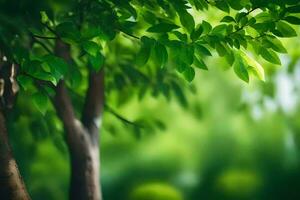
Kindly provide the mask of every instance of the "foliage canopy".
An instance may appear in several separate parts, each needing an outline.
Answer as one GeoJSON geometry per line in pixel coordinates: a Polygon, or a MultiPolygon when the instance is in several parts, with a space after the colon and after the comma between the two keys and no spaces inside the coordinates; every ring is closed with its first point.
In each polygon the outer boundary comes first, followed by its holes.
{"type": "MultiPolygon", "coordinates": [[[[218,0],[176,0],[172,1],[158,0],[147,1],[143,0],[122,1],[118,0],[92,0],[75,2],[71,1],[42,1],[28,0],[21,3],[17,1],[1,1],[1,20],[0,39],[1,49],[9,60],[21,65],[18,81],[24,90],[31,88],[35,79],[51,82],[55,86],[62,78],[68,83],[68,87],[76,91],[82,84],[83,78],[87,70],[99,70],[105,66],[107,73],[107,91],[123,90],[125,85],[131,84],[143,94],[149,87],[155,93],[161,93],[168,97],[172,91],[180,95],[180,82],[172,77],[177,76],[176,70],[189,82],[194,79],[196,69],[205,70],[209,68],[205,63],[205,56],[211,56],[214,49],[220,57],[225,57],[240,79],[249,82],[250,73],[262,80],[265,80],[264,69],[252,56],[249,52],[261,57],[273,64],[281,64],[278,53],[288,53],[279,39],[298,36],[292,25],[300,25],[300,19],[297,15],[300,11],[300,6],[298,0],[218,0]],[[69,63],[56,55],[53,49],[55,39],[60,39],[71,46],[72,51],[73,63],[69,63]],[[201,19],[201,13],[214,7],[227,14],[216,24],[201,19]],[[128,42],[120,42],[122,37],[126,37],[128,42]],[[35,5],[33,10],[31,5],[35,5]],[[140,49],[136,51],[138,45],[140,49]]],[[[41,112],[46,112],[47,96],[52,95],[51,88],[44,86],[38,89],[40,93],[33,96],[41,112]]]]}

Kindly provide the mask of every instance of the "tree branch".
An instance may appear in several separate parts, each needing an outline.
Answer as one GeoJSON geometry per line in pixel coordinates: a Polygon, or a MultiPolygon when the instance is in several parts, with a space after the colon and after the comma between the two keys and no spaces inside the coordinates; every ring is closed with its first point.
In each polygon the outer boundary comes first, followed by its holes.
{"type": "Polygon", "coordinates": [[[54,98],[54,105],[56,109],[58,115],[61,119],[68,133],[71,129],[72,131],[75,124],[75,115],[71,101],[68,95],[67,91],[65,87],[64,81],[60,81],[55,89],[56,90],[56,94],[54,98]]]}
{"type": "MultiPolygon", "coordinates": [[[[56,94],[53,101],[55,107],[59,116],[63,122],[65,127],[67,130],[67,132],[71,132],[72,133],[75,132],[70,130],[73,130],[75,126],[76,128],[75,121],[76,119],[75,114],[70,97],[69,96],[63,80],[61,80],[55,88],[56,94]]],[[[67,61],[65,62],[71,62],[70,49],[70,47],[59,40],[57,40],[55,46],[55,53],[56,55],[61,57],[67,61]]]]}
{"type": "Polygon", "coordinates": [[[100,119],[99,119],[101,116],[103,111],[104,99],[104,69],[103,69],[98,72],[90,72],[89,75],[89,84],[87,92],[83,111],[82,118],[82,122],[84,126],[88,129],[90,134],[94,135],[95,139],[98,138],[98,134],[100,119]]]}
{"type": "MultiPolygon", "coordinates": [[[[80,199],[101,200],[101,191],[99,183],[99,161],[98,128],[88,129],[76,118],[73,106],[64,83],[64,81],[60,81],[55,89],[56,93],[54,100],[54,105],[57,111],[58,115],[61,119],[65,128],[67,146],[68,146],[71,159],[71,168],[70,193],[69,199],[80,199]],[[87,134],[91,131],[95,131],[91,134],[87,134]],[[90,135],[98,137],[95,139],[90,135]]],[[[97,111],[101,110],[96,103],[98,99],[98,95],[90,100],[89,96],[93,96],[94,89],[97,93],[98,89],[99,80],[101,76],[97,74],[92,74],[90,80],[91,87],[90,88],[90,95],[87,95],[88,102],[87,104],[90,110],[93,108],[89,106],[97,106],[93,109],[97,111]]],[[[56,40],[55,51],[56,55],[62,58],[68,63],[72,63],[72,60],[70,52],[70,46],[64,43],[60,40],[56,40]]],[[[94,116],[94,112],[91,112],[92,116],[94,116]]]]}

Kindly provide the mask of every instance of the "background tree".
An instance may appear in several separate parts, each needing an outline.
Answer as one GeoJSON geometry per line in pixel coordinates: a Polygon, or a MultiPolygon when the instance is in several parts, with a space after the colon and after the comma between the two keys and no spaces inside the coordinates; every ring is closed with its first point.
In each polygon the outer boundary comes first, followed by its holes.
{"type": "MultiPolygon", "coordinates": [[[[132,97],[132,91],[137,92],[142,99],[148,92],[155,96],[162,94],[167,98],[175,95],[182,105],[188,104],[182,90],[186,84],[181,77],[190,82],[195,78],[195,69],[208,70],[205,60],[214,49],[220,57],[224,57],[240,79],[249,83],[251,73],[263,81],[265,77],[264,69],[249,52],[274,64],[282,64],[277,54],[287,52],[278,38],[293,37],[298,35],[290,24],[298,25],[300,20],[297,16],[300,6],[297,0],[281,1],[237,0],[219,1],[207,1],[203,0],[149,1],[136,0],[130,1],[98,1],[94,0],[74,2],[70,1],[49,1],[41,2],[33,1],[0,1],[1,15],[0,43],[2,60],[1,67],[1,95],[2,101],[1,110],[6,119],[14,120],[27,113],[22,113],[18,110],[11,111],[18,88],[16,80],[20,86],[19,99],[30,94],[33,104],[47,120],[47,129],[57,132],[55,112],[63,124],[66,144],[69,151],[71,166],[70,199],[101,199],[101,193],[98,179],[99,175],[99,136],[103,107],[119,119],[132,126],[137,136],[141,134],[141,127],[151,130],[153,127],[162,126],[161,122],[154,119],[133,122],[118,114],[110,103],[114,99],[120,104],[124,103],[132,97]],[[228,14],[216,24],[201,19],[201,12],[215,7],[228,14]]],[[[0,172],[6,180],[0,195],[5,197],[18,193],[23,187],[20,179],[15,180],[15,188],[8,186],[14,177],[10,175],[11,170],[17,171],[15,165],[9,165],[9,160],[13,159],[7,144],[5,121],[4,116],[1,120],[1,147],[1,155],[6,155],[1,161],[5,167],[0,172]]],[[[42,116],[37,116],[30,119],[33,128],[46,126],[36,120],[42,116]]],[[[12,200],[18,198],[11,196],[12,200]]]]}

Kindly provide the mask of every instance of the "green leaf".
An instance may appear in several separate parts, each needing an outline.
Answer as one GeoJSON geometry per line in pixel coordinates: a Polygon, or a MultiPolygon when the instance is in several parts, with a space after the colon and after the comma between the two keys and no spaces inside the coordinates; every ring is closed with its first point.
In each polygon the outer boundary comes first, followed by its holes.
{"type": "Polygon", "coordinates": [[[295,5],[297,6],[292,6],[287,8],[286,11],[290,13],[300,13],[300,5],[295,5]]]}
{"type": "Polygon", "coordinates": [[[104,62],[104,56],[99,52],[95,55],[97,56],[88,55],[89,61],[93,70],[97,71],[96,72],[102,69],[104,62]]]}
{"type": "Polygon", "coordinates": [[[155,24],[155,23],[157,19],[154,13],[149,11],[145,10],[142,14],[143,17],[146,22],[150,24],[155,24]]]}
{"type": "Polygon", "coordinates": [[[162,33],[169,32],[175,29],[177,29],[180,27],[174,24],[168,23],[160,23],[158,24],[157,24],[153,26],[148,29],[147,28],[147,32],[158,33],[162,33]]]}
{"type": "Polygon", "coordinates": [[[252,71],[253,71],[255,76],[260,79],[260,80],[265,81],[265,73],[263,67],[255,60],[244,52],[242,51],[241,50],[240,54],[242,57],[246,62],[249,66],[252,71]]]}
{"type": "Polygon", "coordinates": [[[247,26],[252,26],[256,23],[256,19],[253,17],[252,18],[251,17],[247,23],[247,26]]]}
{"type": "Polygon", "coordinates": [[[222,36],[224,37],[226,35],[227,31],[227,25],[223,24],[222,24],[220,25],[219,25],[213,28],[211,34],[214,35],[222,36]]]}
{"type": "Polygon", "coordinates": [[[187,34],[184,34],[178,31],[172,31],[171,33],[175,35],[178,39],[184,42],[188,42],[187,41],[188,37],[187,39],[187,34]]]}
{"type": "Polygon", "coordinates": [[[44,116],[48,108],[49,100],[47,96],[40,92],[36,93],[32,95],[33,102],[37,109],[38,109],[44,116]]]}
{"type": "Polygon", "coordinates": [[[29,54],[28,50],[24,49],[26,48],[19,47],[15,49],[14,50],[14,59],[15,59],[17,63],[21,64],[27,60],[29,59],[29,54]]]}
{"type": "Polygon", "coordinates": [[[65,61],[65,60],[59,57],[52,55],[47,55],[43,57],[43,59],[46,63],[49,66],[51,75],[58,81],[64,77],[67,74],[68,70],[68,65],[65,61]]]}
{"type": "Polygon", "coordinates": [[[23,75],[19,75],[18,74],[17,79],[18,82],[25,91],[28,90],[32,85],[33,87],[33,81],[30,77],[23,75]]]}
{"type": "Polygon", "coordinates": [[[195,55],[194,57],[194,63],[193,61],[194,66],[200,69],[207,70],[208,70],[208,67],[207,66],[202,59],[198,59],[195,55]]]}
{"type": "Polygon", "coordinates": [[[22,70],[26,71],[27,74],[37,79],[43,80],[45,81],[49,81],[55,85],[57,85],[57,84],[59,80],[54,77],[54,74],[47,72],[44,71],[42,67],[42,62],[37,60],[25,60],[27,61],[22,64],[24,65],[21,65],[22,69],[22,70]]]}
{"type": "Polygon", "coordinates": [[[271,63],[281,65],[281,63],[280,59],[276,53],[271,50],[269,50],[265,48],[261,48],[260,53],[261,56],[267,61],[271,63]]]}
{"type": "Polygon", "coordinates": [[[194,30],[195,26],[195,22],[193,16],[190,14],[185,10],[181,10],[179,13],[180,21],[184,28],[186,28],[186,30],[190,33],[194,30]]]}
{"type": "Polygon", "coordinates": [[[79,42],[81,37],[81,33],[80,32],[77,28],[75,24],[71,22],[63,22],[56,27],[56,31],[60,37],[62,37],[65,41],[70,43],[70,42],[74,41],[75,42],[79,42]]]}
{"type": "Polygon", "coordinates": [[[192,32],[190,36],[190,37],[192,41],[196,41],[198,38],[199,40],[199,38],[203,32],[203,27],[200,25],[199,27],[192,31],[192,32]]]}
{"type": "Polygon", "coordinates": [[[183,73],[184,76],[187,81],[192,82],[194,80],[195,76],[195,72],[194,68],[190,67],[186,68],[186,69],[183,73]]]}
{"type": "Polygon", "coordinates": [[[240,23],[240,24],[242,27],[246,26],[247,22],[248,24],[248,19],[246,15],[245,17],[241,18],[240,23]]]}
{"type": "Polygon", "coordinates": [[[241,3],[245,2],[249,2],[248,1],[236,0],[227,0],[227,2],[231,8],[235,9],[236,10],[241,10],[243,8],[243,4],[241,3]]]}
{"type": "Polygon", "coordinates": [[[236,22],[234,18],[230,16],[226,16],[219,22],[228,22],[226,23],[232,22],[236,22]]]}
{"type": "Polygon", "coordinates": [[[255,18],[257,23],[262,23],[270,21],[274,20],[273,19],[271,14],[267,12],[262,12],[258,14],[255,16],[255,18]]]}
{"type": "Polygon", "coordinates": [[[235,17],[236,22],[241,23],[241,21],[243,18],[247,18],[247,13],[245,12],[238,12],[235,17]]]}
{"type": "Polygon", "coordinates": [[[232,66],[235,60],[234,54],[232,50],[230,50],[225,56],[225,58],[227,62],[230,66],[232,66]]]}
{"type": "Polygon", "coordinates": [[[183,47],[183,42],[176,40],[169,40],[167,44],[166,44],[168,47],[170,51],[169,52],[171,57],[174,58],[178,58],[178,55],[180,55],[182,47],[183,47]]]}
{"type": "Polygon", "coordinates": [[[227,13],[231,12],[230,11],[230,9],[228,3],[225,1],[216,1],[216,5],[215,6],[221,10],[227,13]]]}
{"type": "Polygon", "coordinates": [[[35,72],[31,74],[29,74],[35,78],[42,80],[49,81],[56,86],[59,80],[54,77],[54,76],[49,73],[44,72],[40,71],[36,71],[38,72],[35,72]]]}
{"type": "Polygon", "coordinates": [[[140,49],[136,57],[136,64],[139,66],[144,66],[147,62],[150,56],[152,47],[152,40],[149,38],[145,36],[144,35],[141,39],[142,44],[140,49]]]}
{"type": "Polygon", "coordinates": [[[277,27],[277,30],[280,32],[282,37],[296,37],[297,35],[296,31],[288,24],[284,22],[280,21],[276,23],[277,27]]]}
{"type": "Polygon", "coordinates": [[[234,72],[235,72],[240,79],[248,83],[249,81],[249,74],[247,70],[248,65],[247,64],[242,57],[237,51],[235,54],[235,61],[233,65],[234,72]]]}
{"type": "Polygon", "coordinates": [[[46,12],[45,11],[41,11],[40,13],[41,17],[41,21],[42,23],[46,23],[50,21],[50,20],[46,12]]]}
{"type": "Polygon", "coordinates": [[[176,60],[175,64],[176,68],[177,71],[181,73],[182,73],[189,67],[191,67],[189,65],[185,63],[180,60],[176,60]]]}
{"type": "Polygon", "coordinates": [[[210,33],[211,29],[212,31],[212,25],[206,21],[204,20],[203,19],[201,27],[202,25],[203,28],[203,34],[207,34],[210,33]]]}
{"type": "Polygon", "coordinates": [[[182,48],[180,52],[179,59],[180,59],[187,64],[190,65],[193,63],[194,53],[194,46],[190,45],[186,45],[186,44],[182,46],[182,48]]]}
{"type": "Polygon", "coordinates": [[[135,8],[128,3],[125,3],[125,0],[124,3],[123,2],[122,7],[126,9],[132,16],[135,20],[137,17],[137,12],[135,8]]]}
{"type": "Polygon", "coordinates": [[[160,67],[164,67],[168,60],[168,54],[167,50],[165,46],[157,42],[156,43],[154,47],[154,51],[155,59],[156,64],[160,67]]]}
{"type": "Polygon", "coordinates": [[[82,27],[81,32],[82,38],[86,39],[87,40],[92,39],[99,36],[103,35],[103,33],[100,27],[94,25],[86,24],[86,25],[82,27]]]}
{"type": "Polygon", "coordinates": [[[286,48],[285,48],[280,40],[273,36],[269,36],[265,39],[268,40],[270,43],[271,48],[277,52],[282,53],[287,53],[287,52],[286,48]]]}
{"type": "Polygon", "coordinates": [[[211,52],[205,47],[202,45],[198,43],[195,43],[195,46],[194,44],[196,52],[202,56],[212,56],[211,52]]]}
{"type": "Polygon", "coordinates": [[[95,56],[93,57],[97,56],[97,55],[99,52],[101,48],[101,46],[96,43],[92,41],[87,41],[83,43],[83,47],[84,51],[85,51],[92,56],[95,56]]]}
{"type": "Polygon", "coordinates": [[[44,86],[42,89],[48,97],[54,97],[56,93],[53,87],[49,86],[44,86]]]}
{"type": "Polygon", "coordinates": [[[227,53],[227,51],[223,44],[219,43],[216,43],[216,47],[215,45],[216,50],[220,57],[222,57],[226,55],[227,53]]]}
{"type": "Polygon", "coordinates": [[[300,25],[300,18],[298,17],[292,16],[288,16],[283,19],[291,24],[298,25],[300,25]]]}

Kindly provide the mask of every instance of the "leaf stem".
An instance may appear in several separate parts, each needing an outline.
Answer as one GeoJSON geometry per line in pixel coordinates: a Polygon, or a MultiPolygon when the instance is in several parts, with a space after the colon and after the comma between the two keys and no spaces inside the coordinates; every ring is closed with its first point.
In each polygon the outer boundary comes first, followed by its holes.
{"type": "Polygon", "coordinates": [[[59,39],[56,37],[46,36],[42,36],[33,34],[32,36],[36,38],[45,39],[59,39]]]}
{"type": "Polygon", "coordinates": [[[53,53],[50,48],[49,48],[42,42],[37,39],[33,36],[32,37],[34,42],[38,43],[40,45],[50,54],[52,54],[53,53]]]}

